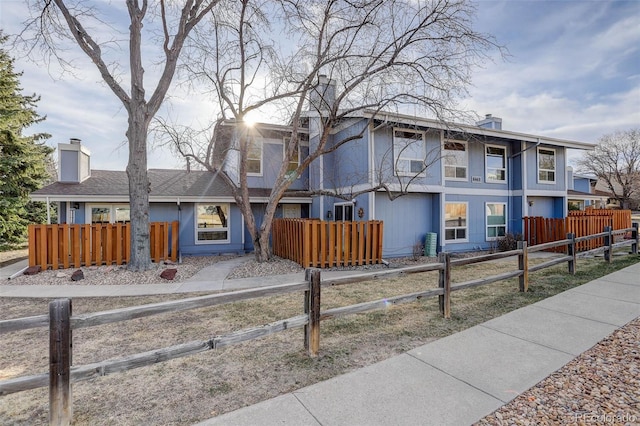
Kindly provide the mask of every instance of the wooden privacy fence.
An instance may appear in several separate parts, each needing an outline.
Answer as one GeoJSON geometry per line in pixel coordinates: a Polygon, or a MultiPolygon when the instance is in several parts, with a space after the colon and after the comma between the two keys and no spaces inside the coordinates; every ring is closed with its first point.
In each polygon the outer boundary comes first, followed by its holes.
{"type": "MultiPolygon", "coordinates": [[[[54,269],[95,265],[109,265],[114,263],[118,265],[129,262],[130,256],[130,224],[90,224],[29,225],[28,229],[29,247],[29,266],[40,266],[44,270],[50,268],[54,269]]],[[[177,261],[179,223],[175,221],[170,223],[166,222],[151,222],[150,227],[150,242],[151,258],[156,262],[163,260],[177,261]]]]}
{"type": "Polygon", "coordinates": [[[446,319],[451,317],[451,292],[518,277],[520,292],[528,291],[528,274],[567,261],[569,274],[576,271],[576,243],[595,238],[606,238],[605,260],[611,262],[613,248],[631,244],[631,252],[637,256],[640,240],[636,223],[633,228],[615,231],[608,228],[605,232],[579,238],[569,234],[566,239],[530,247],[522,240],[517,250],[469,258],[451,259],[450,253],[440,253],[439,263],[434,263],[365,273],[322,281],[320,269],[307,270],[305,280],[300,282],[238,291],[117,309],[101,312],[72,315],[72,304],[70,299],[53,300],[49,305],[49,314],[0,321],[0,334],[42,327],[49,327],[49,372],[0,381],[0,396],[42,387],[49,387],[49,424],[70,424],[73,416],[71,383],[92,379],[206,351],[217,349],[294,328],[304,328],[304,346],[310,356],[315,357],[319,353],[321,321],[348,315],[386,308],[391,304],[401,304],[438,296],[439,310],[446,319]],[[213,337],[209,339],[190,342],[85,365],[72,365],[73,330],[92,327],[166,313],[179,312],[271,296],[304,292],[301,315],[260,326],[213,337]],[[438,270],[439,278],[438,288],[428,288],[418,292],[359,303],[354,305],[321,310],[321,288],[388,278],[396,276],[438,270]],[[517,270],[451,285],[451,267],[483,262],[517,255],[518,261],[517,270]],[[565,246],[568,254],[531,267],[528,263],[528,253],[556,246],[565,246]],[[613,244],[614,235],[631,231],[633,239],[613,244]]]}
{"type": "Polygon", "coordinates": [[[349,266],[381,263],[382,257],[383,221],[324,221],[313,219],[275,219],[272,228],[272,248],[275,255],[294,261],[304,267],[318,267],[349,266]]]}
{"type": "MultiPolygon", "coordinates": [[[[631,210],[589,210],[587,211],[575,211],[569,212],[569,216],[565,218],[523,217],[524,240],[531,246],[563,239],[569,232],[578,237],[591,235],[599,232],[609,225],[615,230],[631,228],[631,210]]],[[[576,247],[578,251],[591,250],[603,245],[602,238],[583,241],[576,247]]],[[[556,247],[550,251],[558,251],[561,249],[556,247]]]]}

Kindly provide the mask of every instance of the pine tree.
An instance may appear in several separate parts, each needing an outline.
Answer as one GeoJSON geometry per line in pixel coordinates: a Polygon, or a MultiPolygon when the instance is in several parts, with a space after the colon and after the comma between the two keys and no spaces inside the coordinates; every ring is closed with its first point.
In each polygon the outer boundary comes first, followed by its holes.
{"type": "Polygon", "coordinates": [[[2,47],[7,39],[0,31],[0,249],[25,241],[28,222],[42,222],[42,214],[46,211],[29,200],[29,193],[40,188],[49,176],[46,166],[53,149],[43,143],[50,135],[42,133],[27,136],[22,134],[26,128],[45,119],[36,112],[35,107],[40,98],[35,95],[23,96],[19,81],[21,74],[14,71],[13,60],[2,47]]]}

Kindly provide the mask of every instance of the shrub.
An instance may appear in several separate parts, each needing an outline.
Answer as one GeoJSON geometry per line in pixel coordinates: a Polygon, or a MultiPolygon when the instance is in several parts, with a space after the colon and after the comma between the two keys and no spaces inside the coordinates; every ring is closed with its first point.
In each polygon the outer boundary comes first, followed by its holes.
{"type": "Polygon", "coordinates": [[[424,251],[424,246],[419,242],[417,242],[413,245],[412,250],[412,258],[415,262],[416,261],[422,256],[424,251]]]}
{"type": "Polygon", "coordinates": [[[496,242],[497,250],[500,252],[515,250],[517,249],[517,242],[523,239],[521,234],[517,234],[507,233],[506,235],[497,239],[496,242]]]}

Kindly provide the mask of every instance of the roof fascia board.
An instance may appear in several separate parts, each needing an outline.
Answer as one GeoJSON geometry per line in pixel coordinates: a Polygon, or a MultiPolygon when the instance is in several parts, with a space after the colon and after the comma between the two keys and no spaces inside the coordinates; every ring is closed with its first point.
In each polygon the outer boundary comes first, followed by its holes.
{"type": "MultiPolygon", "coordinates": [[[[51,202],[73,202],[94,203],[103,202],[116,203],[129,202],[129,196],[111,196],[89,195],[49,195],[43,194],[33,195],[29,197],[34,201],[39,201],[46,202],[47,198],[51,202]]],[[[179,200],[181,203],[190,202],[198,203],[209,202],[224,202],[235,203],[234,197],[196,197],[192,196],[188,197],[182,196],[178,197],[154,196],[149,196],[149,203],[177,203],[179,200]]],[[[284,197],[278,202],[283,203],[312,203],[311,197],[284,197]]],[[[250,203],[267,203],[270,199],[267,197],[250,197],[250,203]]]]}
{"type": "Polygon", "coordinates": [[[373,111],[367,110],[364,117],[371,118],[376,117],[382,119],[404,122],[422,126],[443,130],[458,131],[464,133],[469,133],[478,135],[504,138],[513,140],[546,144],[576,149],[589,150],[593,149],[596,145],[587,143],[540,136],[510,131],[488,129],[470,125],[440,121],[436,120],[395,113],[389,113],[381,111],[373,111]]]}

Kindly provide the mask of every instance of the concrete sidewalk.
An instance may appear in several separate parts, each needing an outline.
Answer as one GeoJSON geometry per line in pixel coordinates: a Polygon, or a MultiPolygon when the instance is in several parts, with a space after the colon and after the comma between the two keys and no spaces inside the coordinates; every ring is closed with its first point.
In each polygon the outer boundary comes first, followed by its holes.
{"type": "Polygon", "coordinates": [[[640,263],[534,304],[517,310],[474,327],[427,344],[401,355],[355,371],[200,423],[207,425],[468,425],[484,417],[536,384],[617,329],[640,315],[640,263]]]}

